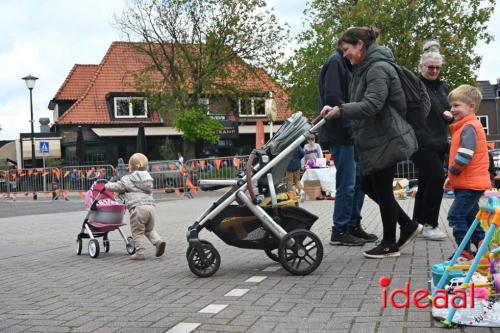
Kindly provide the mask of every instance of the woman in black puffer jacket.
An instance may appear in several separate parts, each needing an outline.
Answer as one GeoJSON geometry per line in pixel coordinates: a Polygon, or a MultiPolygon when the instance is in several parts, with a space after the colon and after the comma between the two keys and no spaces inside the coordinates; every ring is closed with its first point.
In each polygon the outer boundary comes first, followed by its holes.
{"type": "Polygon", "coordinates": [[[407,245],[421,230],[422,226],[414,222],[402,211],[394,197],[392,184],[397,162],[407,159],[417,150],[417,141],[414,131],[405,119],[406,111],[406,103],[400,80],[393,65],[394,59],[391,51],[388,48],[375,44],[378,34],[373,28],[363,27],[354,27],[345,31],[339,42],[344,54],[353,66],[353,77],[350,88],[350,102],[332,108],[325,106],[321,112],[326,119],[339,117],[352,121],[353,137],[362,173],[362,188],[367,195],[379,204],[384,232],[382,242],[376,247],[363,253],[367,258],[380,258],[400,256],[399,249],[407,245]],[[396,222],[401,224],[401,236],[396,244],[396,222]]]}
{"type": "Polygon", "coordinates": [[[446,153],[448,149],[448,125],[453,119],[449,109],[448,97],[449,91],[442,81],[438,79],[443,63],[443,58],[439,51],[439,43],[435,41],[430,41],[424,44],[424,51],[419,63],[420,77],[427,89],[431,102],[431,109],[426,121],[426,126],[417,130],[419,149],[411,158],[419,170],[418,186],[413,215],[413,220],[424,225],[423,237],[430,240],[443,240],[447,238],[446,234],[438,228],[438,217],[443,194],[443,186],[445,178],[443,167],[446,153]]]}

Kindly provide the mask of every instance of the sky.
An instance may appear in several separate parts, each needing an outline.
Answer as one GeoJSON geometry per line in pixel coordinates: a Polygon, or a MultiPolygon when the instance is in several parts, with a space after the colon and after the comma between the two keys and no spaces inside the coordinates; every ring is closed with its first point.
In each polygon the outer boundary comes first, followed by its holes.
{"type": "MultiPolygon", "coordinates": [[[[39,78],[33,90],[33,103],[35,132],[39,131],[39,118],[50,118],[52,123],[52,111],[48,110],[48,104],[64,81],[74,64],[98,64],[113,41],[126,39],[112,23],[114,13],[119,14],[124,7],[124,0],[0,0],[0,90],[0,140],[19,139],[19,132],[30,133],[30,115],[29,92],[22,78],[30,74],[39,78]]],[[[477,73],[479,80],[488,80],[494,83],[500,76],[500,0],[489,24],[489,30],[497,39],[489,45],[479,44],[476,51],[483,56],[482,66],[477,73]]],[[[302,30],[302,14],[307,0],[267,0],[268,4],[273,7],[280,23],[289,23],[293,36],[302,30]]]]}

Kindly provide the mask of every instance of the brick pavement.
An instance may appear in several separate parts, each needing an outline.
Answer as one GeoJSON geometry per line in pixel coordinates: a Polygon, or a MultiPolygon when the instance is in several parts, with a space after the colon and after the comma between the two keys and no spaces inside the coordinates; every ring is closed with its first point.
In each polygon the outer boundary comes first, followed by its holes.
{"type": "MultiPolygon", "coordinates": [[[[413,289],[427,287],[430,265],[448,257],[453,250],[452,241],[434,242],[419,239],[403,251],[401,257],[381,260],[370,260],[362,258],[361,251],[367,248],[335,247],[328,244],[333,202],[329,201],[307,201],[303,206],[321,217],[313,229],[324,242],[325,254],[321,265],[312,275],[301,277],[293,276],[267,258],[263,251],[245,250],[227,246],[209,232],[202,232],[201,237],[214,243],[222,258],[220,270],[212,277],[203,279],[192,276],[185,258],[186,245],[185,230],[211,203],[214,198],[200,195],[195,200],[173,200],[159,203],[157,208],[158,230],[167,242],[166,256],[154,259],[152,246],[147,249],[148,260],[141,262],[130,262],[117,232],[111,233],[111,251],[94,260],[88,256],[85,242],[82,256],[74,255],[75,239],[85,213],[81,211],[65,212],[63,203],[58,206],[61,213],[0,218],[0,332],[181,332],[181,323],[199,324],[185,327],[196,327],[195,332],[370,332],[387,333],[434,332],[443,331],[439,322],[432,320],[429,309],[381,309],[379,279],[383,274],[392,277],[391,288],[402,287],[405,281],[409,280],[413,289]],[[210,304],[228,305],[217,313],[198,313],[210,304]],[[236,297],[224,296],[233,289],[249,289],[243,296],[236,297]],[[252,276],[267,276],[262,282],[244,282],[252,276]]],[[[381,235],[381,224],[377,206],[367,199],[363,212],[366,230],[381,235]]],[[[439,224],[452,236],[446,225],[446,212],[452,201],[444,198],[439,224]]],[[[398,201],[406,211],[411,213],[413,199],[398,201]]],[[[493,332],[493,329],[479,329],[467,328],[465,332],[493,332]]],[[[13,209],[27,209],[27,203],[17,203],[13,209]]]]}

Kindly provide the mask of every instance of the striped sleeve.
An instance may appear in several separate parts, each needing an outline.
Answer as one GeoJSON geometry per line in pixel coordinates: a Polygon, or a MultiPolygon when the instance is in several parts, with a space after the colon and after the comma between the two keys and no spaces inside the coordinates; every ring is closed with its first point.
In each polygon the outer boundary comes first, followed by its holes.
{"type": "Polygon", "coordinates": [[[460,139],[460,143],[459,148],[450,167],[449,172],[457,177],[461,173],[464,168],[469,164],[473,157],[476,149],[477,144],[476,131],[472,125],[466,125],[462,131],[460,139]]]}

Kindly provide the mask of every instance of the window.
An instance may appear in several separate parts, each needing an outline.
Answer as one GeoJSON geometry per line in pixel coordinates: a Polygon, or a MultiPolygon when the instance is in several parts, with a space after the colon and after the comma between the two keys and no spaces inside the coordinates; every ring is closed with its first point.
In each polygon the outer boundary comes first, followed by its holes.
{"type": "Polygon", "coordinates": [[[496,97],[499,98],[500,98],[500,89],[496,91],[496,97]]]}
{"type": "Polygon", "coordinates": [[[210,102],[209,98],[199,98],[198,101],[198,105],[202,106],[207,112],[208,115],[210,112],[210,102]]]}
{"type": "Polygon", "coordinates": [[[238,100],[239,112],[240,116],[244,117],[257,116],[265,116],[265,103],[266,97],[251,97],[249,98],[241,98],[238,100]]]}
{"type": "Polygon", "coordinates": [[[147,118],[147,100],[142,97],[115,97],[114,102],[115,118],[147,118]]]}
{"type": "Polygon", "coordinates": [[[479,115],[481,116],[477,116],[477,118],[481,123],[484,130],[487,135],[489,134],[488,117],[489,116],[483,115],[479,115]]]}

